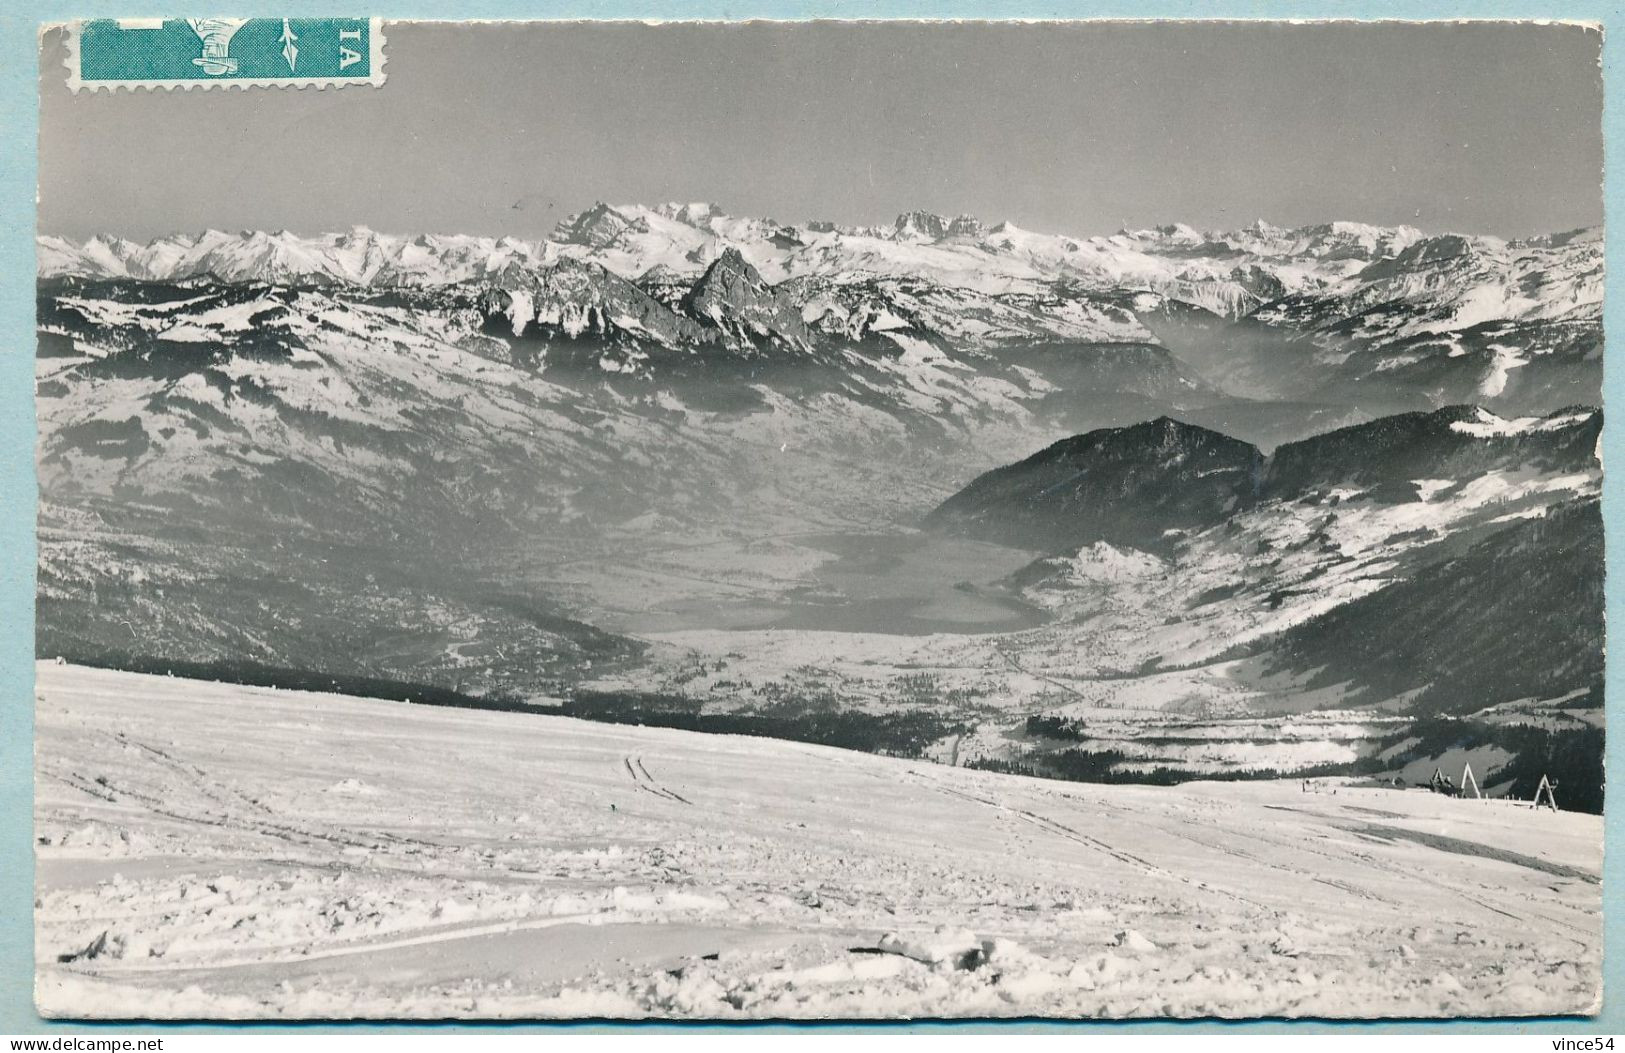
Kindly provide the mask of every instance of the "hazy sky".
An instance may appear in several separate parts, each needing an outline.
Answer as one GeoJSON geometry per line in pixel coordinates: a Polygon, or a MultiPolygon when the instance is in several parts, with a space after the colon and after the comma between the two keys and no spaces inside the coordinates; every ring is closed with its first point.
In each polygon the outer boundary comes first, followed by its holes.
{"type": "Polygon", "coordinates": [[[206,228],[317,231],[349,228],[544,236],[561,216],[599,201],[713,201],[734,214],[879,223],[915,206],[1080,236],[1177,220],[1203,227],[1239,226],[1257,217],[1293,225],[1338,218],[1515,236],[1601,222],[1600,34],[1574,27],[1491,24],[844,24],[646,25],[642,24],[390,24],[386,85],[379,89],[68,93],[59,38],[48,37],[42,62],[41,231],[79,237],[103,230],[138,238],[206,228]]]}

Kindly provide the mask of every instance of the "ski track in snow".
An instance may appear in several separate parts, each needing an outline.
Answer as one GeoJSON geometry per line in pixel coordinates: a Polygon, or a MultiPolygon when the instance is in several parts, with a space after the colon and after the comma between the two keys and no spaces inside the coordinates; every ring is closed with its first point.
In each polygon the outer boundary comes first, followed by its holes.
{"type": "Polygon", "coordinates": [[[1569,1013],[1594,1010],[1601,988],[1601,818],[1326,781],[1307,795],[1301,781],[1114,788],[1004,776],[786,742],[259,689],[41,663],[37,696],[38,1004],[48,1016],[412,1017],[1413,1016],[1569,1013]]]}

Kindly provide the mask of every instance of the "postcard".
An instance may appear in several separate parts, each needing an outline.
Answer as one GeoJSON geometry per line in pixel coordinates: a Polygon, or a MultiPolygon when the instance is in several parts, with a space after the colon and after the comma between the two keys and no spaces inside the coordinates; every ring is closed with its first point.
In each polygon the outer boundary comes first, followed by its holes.
{"type": "Polygon", "coordinates": [[[394,22],[364,17],[95,19],[41,31],[37,389],[36,1002],[48,1019],[778,1020],[1506,1017],[1595,1014],[1601,1002],[1604,710],[1602,93],[1599,28],[1568,22],[1115,21],[394,22]]]}

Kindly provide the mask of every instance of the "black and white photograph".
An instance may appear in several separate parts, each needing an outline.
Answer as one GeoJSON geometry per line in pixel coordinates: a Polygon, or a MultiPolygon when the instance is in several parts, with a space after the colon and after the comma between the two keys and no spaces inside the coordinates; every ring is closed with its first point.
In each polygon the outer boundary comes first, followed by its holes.
{"type": "Polygon", "coordinates": [[[1580,22],[1129,21],[484,22],[104,18],[39,33],[34,1002],[48,1020],[389,1020],[1420,1019],[1591,1016],[1602,1005],[1604,690],[1602,31],[1580,22]]]}

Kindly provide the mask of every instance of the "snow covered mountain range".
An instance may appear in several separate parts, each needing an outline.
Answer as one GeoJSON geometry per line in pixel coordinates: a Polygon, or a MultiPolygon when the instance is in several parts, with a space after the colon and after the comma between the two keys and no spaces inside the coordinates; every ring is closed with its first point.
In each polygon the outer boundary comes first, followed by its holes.
{"type": "Polygon", "coordinates": [[[206,232],[137,245],[114,238],[39,239],[40,653],[143,668],[181,667],[282,682],[313,674],[526,704],[541,699],[702,708],[795,724],[833,719],[904,752],[964,738],[967,756],[1029,717],[1069,721],[1100,709],[1232,716],[1358,707],[1468,714],[1486,706],[1601,695],[1600,519],[1596,517],[1602,362],[1600,231],[1511,240],[1342,223],[1201,233],[1182,225],[1078,239],[914,211],[881,228],[745,219],[696,205],[594,207],[562,222],[549,240],[206,232]],[[1401,670],[1380,656],[1425,637],[1391,635],[1418,611],[1471,642],[1470,658],[1417,650],[1401,670]],[[1439,601],[1456,591],[1475,597],[1474,612],[1439,601]],[[1352,630],[1371,647],[1332,646],[1352,630]],[[1497,646],[1512,631],[1531,646],[1497,646]]]}
{"type": "Polygon", "coordinates": [[[651,349],[873,343],[906,352],[922,345],[1003,346],[1041,340],[1161,344],[1182,355],[1200,376],[1235,394],[1265,399],[1326,400],[1328,389],[1352,386],[1394,408],[1408,392],[1441,403],[1480,401],[1525,413],[1588,400],[1600,377],[1601,242],[1596,229],[1516,241],[1337,222],[1288,230],[1260,222],[1231,232],[1199,232],[1181,224],[1087,239],[1034,233],[1003,223],[988,228],[973,218],[906,212],[893,225],[873,228],[735,218],[707,205],[599,206],[565,219],[546,242],[455,236],[392,236],[361,229],[312,237],[262,232],[178,234],[141,245],[112,237],[39,239],[40,277],[123,278],[163,282],[220,281],[372,290],[482,289],[489,309],[508,315],[513,333],[537,339],[596,337],[621,350],[604,358],[605,368],[623,369],[651,349]]]}
{"type": "MultiPolygon", "coordinates": [[[[494,275],[513,262],[546,266],[567,258],[593,260],[626,279],[671,277],[692,279],[729,247],[737,250],[772,282],[807,276],[879,275],[916,277],[959,286],[1001,290],[1016,282],[1070,278],[1112,289],[1127,284],[1235,282],[1230,293],[1238,305],[1246,298],[1242,286],[1255,285],[1254,303],[1275,294],[1317,288],[1430,240],[1414,228],[1335,223],[1290,230],[1259,222],[1237,232],[1200,233],[1182,224],[1088,239],[1028,232],[1008,223],[986,226],[970,215],[951,219],[922,211],[906,212],[890,226],[856,227],[816,221],[798,225],[729,216],[708,203],[613,207],[600,203],[561,222],[547,241],[450,235],[396,236],[359,228],[305,238],[286,231],[206,232],[167,236],[142,245],[114,236],[95,236],[80,244],[49,235],[39,239],[41,277],[65,274],[162,280],[208,276],[223,280],[326,282],[377,286],[445,284],[494,275]]],[[[1485,248],[1516,253],[1538,245],[1473,239],[1485,248]]]]}
{"type": "Polygon", "coordinates": [[[1426,235],[1414,228],[1335,222],[1287,230],[1260,220],[1238,231],[1200,232],[1181,224],[1087,238],[1029,232],[1007,222],[986,226],[972,215],[949,218],[922,211],[905,212],[890,226],[857,227],[817,221],[801,224],[733,217],[707,203],[625,206],[598,204],[561,222],[547,241],[442,235],[395,236],[359,228],[305,238],[285,231],[172,235],[141,245],[113,236],[97,236],[78,244],[51,235],[39,238],[40,274],[171,280],[206,277],[235,282],[334,283],[371,286],[438,285],[491,277],[513,264],[548,266],[565,259],[587,260],[632,281],[692,280],[730,247],[774,284],[794,278],[907,277],[986,291],[1007,291],[1025,282],[1068,281],[1097,290],[1148,289],[1234,317],[1273,300],[1359,284],[1383,284],[1367,296],[1372,303],[1399,297],[1442,299],[1446,284],[1461,284],[1456,322],[1559,314],[1600,301],[1600,251],[1596,229],[1519,241],[1480,236],[1426,235]],[[1366,273],[1371,264],[1387,260],[1391,265],[1366,273]],[[1502,296],[1490,295],[1499,276],[1502,296]]]}

